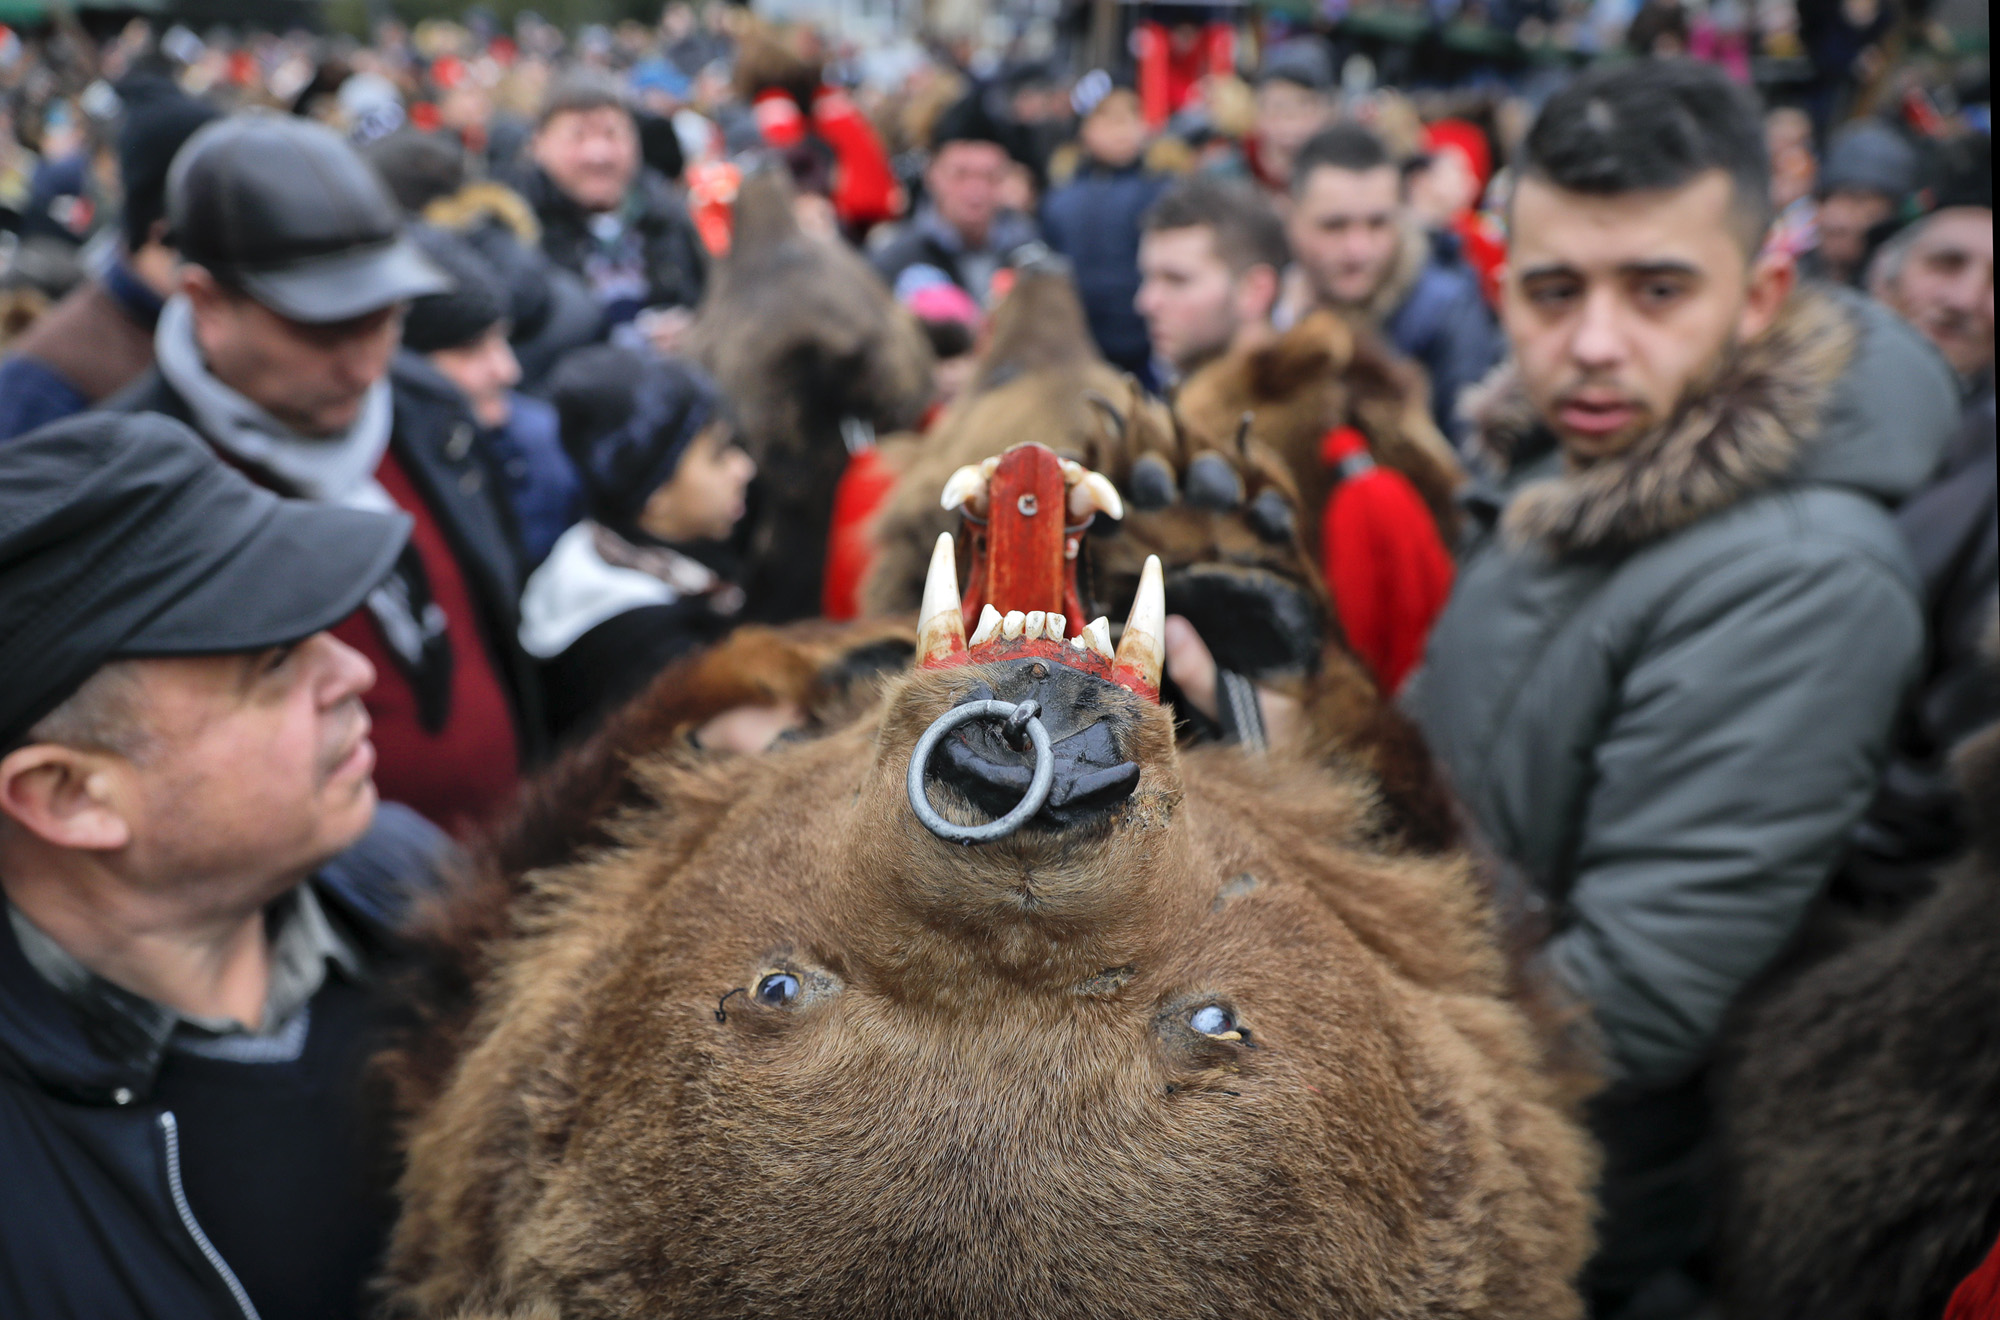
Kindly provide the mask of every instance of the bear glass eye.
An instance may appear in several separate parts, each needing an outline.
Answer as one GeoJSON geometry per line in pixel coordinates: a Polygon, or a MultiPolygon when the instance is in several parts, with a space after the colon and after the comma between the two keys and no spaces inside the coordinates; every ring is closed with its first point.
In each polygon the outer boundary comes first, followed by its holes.
{"type": "Polygon", "coordinates": [[[1206,1036],[1213,1036],[1219,1040],[1240,1040],[1240,1035],[1236,1030],[1236,1015],[1220,1004],[1203,1004],[1188,1015],[1188,1025],[1206,1036]]]}
{"type": "Polygon", "coordinates": [[[802,987],[801,979],[793,973],[782,971],[767,973],[758,980],[753,994],[758,1003],[768,1007],[786,1007],[796,1002],[800,995],[802,987]]]}

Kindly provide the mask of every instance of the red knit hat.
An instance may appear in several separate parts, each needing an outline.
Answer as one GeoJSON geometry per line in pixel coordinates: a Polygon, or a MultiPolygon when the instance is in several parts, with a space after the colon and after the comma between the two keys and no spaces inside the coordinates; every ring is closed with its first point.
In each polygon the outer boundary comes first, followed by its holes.
{"type": "Polygon", "coordinates": [[[1462,119],[1444,119],[1431,124],[1425,130],[1425,150],[1432,155],[1444,149],[1456,149],[1461,153],[1477,180],[1482,194],[1490,179],[1492,171],[1491,153],[1485,134],[1475,125],[1462,119]]]}

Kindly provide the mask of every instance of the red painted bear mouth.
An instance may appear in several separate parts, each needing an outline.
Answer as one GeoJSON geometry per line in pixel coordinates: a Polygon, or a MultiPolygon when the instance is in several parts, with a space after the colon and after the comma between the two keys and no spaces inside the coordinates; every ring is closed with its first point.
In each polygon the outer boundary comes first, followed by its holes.
{"type": "Polygon", "coordinates": [[[972,565],[965,593],[959,591],[955,541],[949,532],[940,536],[930,565],[921,606],[917,646],[918,668],[935,669],[1029,657],[1069,666],[1157,702],[1162,672],[1165,594],[1158,556],[1148,556],[1117,650],[1112,649],[1108,621],[1102,616],[1083,624],[1075,564],[1082,536],[1099,513],[1122,519],[1123,503],[1109,479],[1027,441],[981,464],[961,468],[946,482],[941,503],[962,513],[962,531],[972,546],[972,565]],[[965,618],[978,620],[968,640],[965,618]]]}

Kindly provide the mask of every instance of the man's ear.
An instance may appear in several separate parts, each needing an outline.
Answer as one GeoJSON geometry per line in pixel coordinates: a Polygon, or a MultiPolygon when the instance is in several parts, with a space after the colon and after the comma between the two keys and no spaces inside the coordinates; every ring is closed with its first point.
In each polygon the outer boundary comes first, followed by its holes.
{"type": "Polygon", "coordinates": [[[211,272],[202,266],[184,261],[179,267],[179,283],[181,292],[185,295],[196,312],[202,312],[212,308],[221,302],[224,296],[222,288],[211,272]]]}
{"type": "Polygon", "coordinates": [[[1791,254],[1766,248],[1754,260],[1750,268],[1748,290],[1737,328],[1738,342],[1746,342],[1756,338],[1769,328],[1788,298],[1796,282],[1796,268],[1791,254]]]}
{"type": "Polygon", "coordinates": [[[1268,264],[1260,263],[1251,266],[1238,278],[1236,289],[1236,318],[1239,324],[1248,323],[1269,322],[1275,309],[1280,291],[1280,276],[1277,270],[1268,264]]]}
{"type": "Polygon", "coordinates": [[[16,750],[0,760],[0,811],[15,820],[20,826],[55,847],[84,851],[112,851],[128,845],[133,833],[121,800],[122,762],[113,755],[40,742],[16,750]]]}

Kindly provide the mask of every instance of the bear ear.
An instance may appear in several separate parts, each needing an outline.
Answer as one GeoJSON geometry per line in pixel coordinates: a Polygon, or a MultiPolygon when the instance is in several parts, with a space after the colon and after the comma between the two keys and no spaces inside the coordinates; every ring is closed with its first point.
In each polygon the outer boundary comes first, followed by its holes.
{"type": "Polygon", "coordinates": [[[752,172],[740,187],[734,205],[732,250],[739,262],[768,253],[800,234],[793,206],[794,192],[789,176],[782,168],[768,165],[752,172]]]}
{"type": "Polygon", "coordinates": [[[1272,342],[1250,354],[1248,365],[1252,394],[1259,399],[1288,398],[1307,386],[1343,371],[1356,353],[1353,331],[1335,314],[1317,311],[1272,342]]]}

